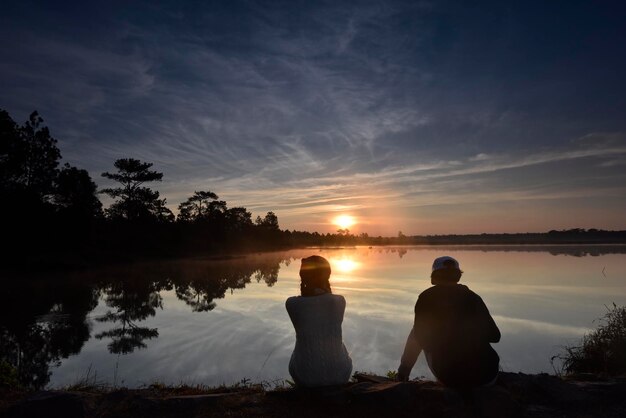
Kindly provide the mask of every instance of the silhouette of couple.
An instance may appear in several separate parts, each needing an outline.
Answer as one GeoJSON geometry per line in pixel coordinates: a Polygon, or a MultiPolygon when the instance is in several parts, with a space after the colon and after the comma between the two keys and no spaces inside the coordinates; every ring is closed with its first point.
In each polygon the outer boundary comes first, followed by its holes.
{"type": "MultiPolygon", "coordinates": [[[[448,386],[458,388],[470,388],[495,383],[499,367],[499,357],[490,344],[500,341],[500,332],[482,299],[466,286],[458,284],[462,274],[458,262],[452,257],[444,256],[434,260],[431,277],[432,286],[420,294],[415,306],[415,317],[413,327],[408,337],[397,373],[398,380],[407,381],[420,352],[424,352],[428,365],[438,381],[448,386]]],[[[296,332],[296,343],[289,365],[289,371],[296,385],[303,387],[316,387],[347,383],[352,373],[352,361],[342,340],[342,324],[346,303],[343,296],[332,294],[329,282],[331,271],[329,262],[319,255],[302,259],[300,272],[301,282],[301,295],[287,298],[286,307],[296,332]]]]}

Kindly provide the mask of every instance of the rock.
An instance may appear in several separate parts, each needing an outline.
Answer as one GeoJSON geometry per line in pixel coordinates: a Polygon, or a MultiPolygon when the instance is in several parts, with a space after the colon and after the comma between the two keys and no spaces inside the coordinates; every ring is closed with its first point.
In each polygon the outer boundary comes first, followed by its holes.
{"type": "Polygon", "coordinates": [[[354,404],[368,404],[400,416],[409,415],[415,416],[444,417],[463,417],[468,416],[462,397],[456,392],[434,382],[422,382],[418,381],[404,382],[383,381],[382,383],[362,382],[354,385],[348,389],[354,404]]]}
{"type": "Polygon", "coordinates": [[[531,382],[531,387],[533,391],[543,398],[543,402],[548,403],[555,403],[570,406],[575,403],[588,403],[595,400],[593,396],[579,387],[557,377],[545,374],[540,374],[532,377],[531,382]]]}
{"type": "Polygon", "coordinates": [[[585,418],[589,417],[618,418],[626,417],[626,379],[587,379],[583,381],[567,380],[547,375],[526,375],[519,373],[501,373],[496,385],[465,391],[454,390],[432,381],[395,382],[385,378],[369,378],[365,381],[338,386],[310,389],[284,389],[267,392],[256,390],[180,396],[165,396],[166,392],[150,390],[118,390],[108,393],[96,393],[44,391],[4,400],[4,404],[0,404],[0,415],[10,417],[96,417],[100,418],[117,417],[149,418],[208,417],[297,416],[308,418],[319,416],[377,418],[388,416],[399,417],[483,418],[508,417],[546,418],[559,417],[585,418]]]}
{"type": "Polygon", "coordinates": [[[474,389],[473,394],[473,404],[478,416],[486,418],[497,418],[502,417],[513,418],[522,416],[522,408],[513,398],[510,392],[500,386],[495,385],[474,389]]]}
{"type": "Polygon", "coordinates": [[[345,385],[329,386],[314,388],[297,388],[285,390],[279,390],[267,392],[267,395],[273,398],[279,398],[290,401],[299,401],[316,400],[336,405],[346,405],[350,401],[349,388],[353,386],[352,384],[347,384],[345,385]]]}
{"type": "Polygon", "coordinates": [[[52,418],[83,418],[86,416],[83,401],[80,395],[66,392],[48,391],[39,391],[26,398],[9,409],[8,413],[8,417],[31,418],[39,418],[43,417],[52,418]]]}
{"type": "Polygon", "coordinates": [[[368,382],[362,382],[354,385],[347,390],[355,402],[375,403],[376,404],[385,403],[390,409],[404,409],[411,406],[414,402],[415,394],[418,385],[409,383],[393,382],[374,383],[368,382]]]}
{"type": "Polygon", "coordinates": [[[107,417],[151,417],[159,416],[160,408],[160,401],[155,399],[149,398],[134,391],[124,389],[112,392],[104,395],[98,408],[102,412],[100,416],[104,418],[107,417]]]}
{"type": "Polygon", "coordinates": [[[168,397],[163,400],[167,407],[182,408],[194,408],[202,405],[203,406],[212,405],[225,398],[235,396],[240,397],[244,394],[241,392],[228,392],[226,393],[218,393],[194,395],[172,396],[168,397]]]}

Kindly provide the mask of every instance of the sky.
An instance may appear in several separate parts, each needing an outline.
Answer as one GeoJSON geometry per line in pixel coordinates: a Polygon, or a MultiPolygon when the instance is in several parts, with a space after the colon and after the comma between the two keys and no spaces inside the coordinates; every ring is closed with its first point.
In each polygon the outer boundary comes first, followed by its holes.
{"type": "Polygon", "coordinates": [[[573,228],[626,229],[626,4],[616,1],[358,1],[173,1],[41,2],[5,0],[0,15],[0,105],[20,124],[36,109],[57,140],[64,161],[87,170],[100,187],[111,186],[100,174],[112,170],[115,159],[130,157],[154,163],[154,169],[164,173],[164,181],[153,185],[173,210],[196,190],[211,190],[232,206],[244,206],[256,216],[274,210],[283,229],[335,232],[334,218],[342,214],[355,217],[351,232],[371,235],[526,232],[573,228]]]}

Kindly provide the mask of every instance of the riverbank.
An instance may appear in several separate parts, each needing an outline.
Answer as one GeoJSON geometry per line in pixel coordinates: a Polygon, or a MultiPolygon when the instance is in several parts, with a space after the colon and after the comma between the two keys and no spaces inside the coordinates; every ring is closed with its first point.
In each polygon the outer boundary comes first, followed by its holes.
{"type": "Polygon", "coordinates": [[[626,416],[626,377],[607,379],[589,376],[566,379],[545,374],[533,375],[503,372],[495,385],[465,393],[446,388],[433,381],[421,380],[402,383],[375,376],[355,375],[355,381],[343,386],[313,390],[300,390],[289,388],[265,390],[259,385],[250,385],[218,388],[170,387],[155,385],[141,389],[74,388],[69,390],[26,392],[4,390],[0,398],[0,416],[9,418],[18,417],[101,417],[233,417],[353,417],[417,416],[430,417],[580,417],[600,416],[606,418],[626,416]]]}

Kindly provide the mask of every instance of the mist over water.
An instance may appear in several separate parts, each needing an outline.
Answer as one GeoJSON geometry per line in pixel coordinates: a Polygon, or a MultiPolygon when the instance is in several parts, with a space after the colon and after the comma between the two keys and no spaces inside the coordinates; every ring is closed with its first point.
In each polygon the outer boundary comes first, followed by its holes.
{"type": "MultiPolygon", "coordinates": [[[[221,261],[191,260],[143,263],[68,274],[62,277],[30,278],[49,287],[38,296],[28,291],[28,281],[6,283],[4,307],[14,313],[10,323],[3,320],[3,355],[14,355],[18,349],[9,342],[16,342],[25,355],[31,354],[30,373],[39,375],[40,384],[49,372],[48,386],[56,387],[74,383],[89,372],[91,378],[118,385],[139,386],[156,380],[167,383],[232,384],[244,379],[271,381],[289,378],[288,365],[296,336],[284,306],[287,297],[299,294],[299,259],[317,253],[331,261],[333,292],[345,296],[347,303],[343,327],[344,342],[353,360],[354,370],[382,374],[396,369],[413,319],[413,307],[420,292],[430,287],[431,260],[440,255],[450,255],[458,259],[465,274],[460,281],[482,297],[503,334],[501,342],[494,345],[504,371],[555,372],[549,360],[563,345],[575,343],[606,311],[605,305],[626,303],[626,247],[477,247],[389,247],[293,250],[281,253],[267,253],[221,261]],[[31,349],[24,348],[29,337],[31,349]]],[[[422,357],[411,375],[432,377],[422,357]]]]}

